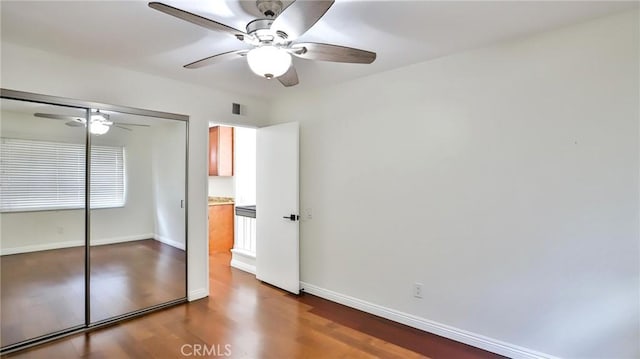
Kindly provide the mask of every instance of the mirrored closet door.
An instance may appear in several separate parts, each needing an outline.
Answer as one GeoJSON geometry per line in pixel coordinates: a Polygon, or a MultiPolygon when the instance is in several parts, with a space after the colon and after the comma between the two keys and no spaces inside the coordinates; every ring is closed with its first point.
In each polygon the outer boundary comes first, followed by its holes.
{"type": "Polygon", "coordinates": [[[90,254],[91,280],[90,284],[91,322],[96,322],[184,297],[186,281],[185,250],[185,158],[186,122],[112,112],[102,112],[93,116],[107,117],[113,124],[105,134],[91,133],[91,247],[90,254]]]}
{"type": "Polygon", "coordinates": [[[2,99],[1,105],[0,138],[0,288],[1,345],[5,346],[85,324],[85,169],[86,141],[85,132],[72,118],[85,119],[86,109],[2,99]]]}
{"type": "Polygon", "coordinates": [[[123,319],[186,301],[186,246],[187,141],[188,125],[186,116],[64,99],[2,89],[0,126],[0,353],[4,354],[50,339],[110,324],[123,319]]]}

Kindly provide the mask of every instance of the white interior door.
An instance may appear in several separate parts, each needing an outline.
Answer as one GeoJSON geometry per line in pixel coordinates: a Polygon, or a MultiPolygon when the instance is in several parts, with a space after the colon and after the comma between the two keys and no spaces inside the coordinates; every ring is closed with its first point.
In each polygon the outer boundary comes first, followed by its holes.
{"type": "Polygon", "coordinates": [[[261,128],[257,130],[256,207],[256,275],[258,279],[293,293],[299,294],[299,124],[295,122],[261,128]]]}

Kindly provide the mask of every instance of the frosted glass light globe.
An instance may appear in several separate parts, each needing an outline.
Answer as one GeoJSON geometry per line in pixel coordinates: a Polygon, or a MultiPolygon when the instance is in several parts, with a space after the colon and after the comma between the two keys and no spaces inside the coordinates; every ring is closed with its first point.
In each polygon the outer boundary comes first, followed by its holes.
{"type": "Polygon", "coordinates": [[[281,76],[286,73],[290,66],[292,61],[291,56],[288,52],[273,46],[267,45],[252,49],[247,54],[247,61],[249,66],[254,73],[268,79],[281,76]]]}
{"type": "Polygon", "coordinates": [[[93,120],[90,124],[90,129],[89,129],[91,134],[99,135],[103,135],[109,131],[109,126],[100,121],[98,121],[93,120]]]}

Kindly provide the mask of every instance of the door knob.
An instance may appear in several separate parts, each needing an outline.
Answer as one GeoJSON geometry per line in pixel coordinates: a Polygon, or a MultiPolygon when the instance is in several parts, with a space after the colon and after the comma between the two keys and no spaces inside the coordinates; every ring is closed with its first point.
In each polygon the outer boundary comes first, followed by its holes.
{"type": "Polygon", "coordinates": [[[291,221],[295,221],[299,219],[299,216],[294,214],[290,214],[289,216],[285,216],[282,218],[287,219],[289,219],[291,221]]]}

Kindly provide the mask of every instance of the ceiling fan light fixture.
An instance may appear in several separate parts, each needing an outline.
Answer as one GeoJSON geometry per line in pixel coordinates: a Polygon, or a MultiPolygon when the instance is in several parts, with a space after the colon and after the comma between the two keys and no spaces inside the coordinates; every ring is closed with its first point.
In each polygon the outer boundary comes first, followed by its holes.
{"type": "Polygon", "coordinates": [[[90,124],[90,133],[96,135],[101,135],[106,134],[109,130],[110,128],[111,127],[101,121],[98,121],[92,120],[90,124]]]}
{"type": "Polygon", "coordinates": [[[98,121],[104,121],[107,119],[100,113],[96,114],[93,114],[90,116],[91,122],[98,121]]]}
{"type": "Polygon", "coordinates": [[[90,117],[92,122],[95,121],[108,121],[109,119],[109,115],[103,113],[98,109],[92,109],[91,112],[92,112],[90,117]]]}
{"type": "Polygon", "coordinates": [[[265,45],[251,50],[247,53],[247,61],[250,68],[255,74],[268,79],[281,76],[286,73],[290,66],[292,61],[291,56],[287,51],[277,47],[269,45],[265,45]]]}
{"type": "Polygon", "coordinates": [[[101,135],[105,134],[109,131],[111,123],[109,120],[109,116],[100,112],[99,110],[92,109],[92,113],[90,117],[90,123],[89,130],[91,134],[97,135],[101,135]]]}

